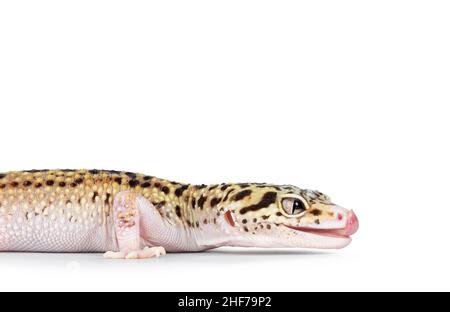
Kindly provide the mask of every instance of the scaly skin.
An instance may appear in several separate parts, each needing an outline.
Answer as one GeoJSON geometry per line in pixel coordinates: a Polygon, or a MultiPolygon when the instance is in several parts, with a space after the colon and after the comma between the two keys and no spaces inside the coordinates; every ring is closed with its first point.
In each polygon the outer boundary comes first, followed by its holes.
{"type": "Polygon", "coordinates": [[[350,235],[357,231],[358,222],[354,213],[331,203],[328,197],[318,192],[300,189],[296,187],[254,183],[248,184],[193,185],[178,183],[145,175],[126,172],[98,170],[33,170],[0,174],[0,251],[78,252],[108,252],[106,256],[110,258],[146,258],[170,252],[196,251],[225,246],[342,248],[350,243],[350,235]]]}

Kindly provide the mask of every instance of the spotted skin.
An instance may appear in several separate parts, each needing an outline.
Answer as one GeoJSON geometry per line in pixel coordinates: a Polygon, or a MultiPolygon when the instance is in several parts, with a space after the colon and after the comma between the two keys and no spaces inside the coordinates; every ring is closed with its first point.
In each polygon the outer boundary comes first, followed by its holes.
{"type": "MultiPolygon", "coordinates": [[[[0,173],[0,250],[29,251],[70,252],[120,252],[131,247],[119,246],[118,239],[127,228],[136,230],[140,243],[134,243],[135,250],[143,243],[148,247],[160,247],[162,241],[168,251],[185,251],[202,250],[223,246],[301,247],[336,248],[343,247],[346,234],[354,234],[347,227],[352,214],[333,204],[327,196],[319,192],[301,189],[288,185],[276,185],[257,183],[198,185],[179,183],[138,173],[94,169],[90,170],[34,170],[4,173],[0,173]],[[136,226],[143,221],[142,211],[137,210],[136,201],[139,196],[147,210],[155,213],[152,218],[160,223],[151,225],[177,238],[178,243],[174,244],[161,236],[158,241],[152,241],[152,229],[147,227],[144,238],[136,226]],[[307,227],[311,231],[334,228],[348,230],[342,234],[342,242],[322,246],[318,239],[312,243],[305,240],[306,234],[302,236],[303,243],[294,242],[307,227]],[[300,197],[308,207],[299,217],[288,216],[283,206],[283,198],[300,197]]],[[[146,249],[146,254],[154,254],[154,250],[146,249]]]]}

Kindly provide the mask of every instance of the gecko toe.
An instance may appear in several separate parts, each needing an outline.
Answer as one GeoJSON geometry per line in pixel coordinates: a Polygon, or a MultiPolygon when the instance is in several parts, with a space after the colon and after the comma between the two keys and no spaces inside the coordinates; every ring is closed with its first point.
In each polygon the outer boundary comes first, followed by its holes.
{"type": "Polygon", "coordinates": [[[104,253],[103,257],[106,259],[124,259],[125,257],[125,253],[121,252],[117,252],[109,251],[105,253],[104,253]]]}
{"type": "Polygon", "coordinates": [[[145,247],[143,251],[142,252],[142,256],[145,258],[160,257],[161,255],[165,255],[166,253],[165,249],[162,247],[145,247]]]}

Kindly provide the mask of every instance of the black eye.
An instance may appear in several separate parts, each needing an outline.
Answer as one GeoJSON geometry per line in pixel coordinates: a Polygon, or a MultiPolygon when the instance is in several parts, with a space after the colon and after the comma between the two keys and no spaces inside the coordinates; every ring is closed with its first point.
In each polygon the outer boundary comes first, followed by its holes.
{"type": "Polygon", "coordinates": [[[293,204],[293,214],[300,213],[306,210],[306,208],[304,204],[301,200],[295,200],[293,204]]]}
{"type": "Polygon", "coordinates": [[[305,202],[300,199],[296,198],[287,198],[282,201],[282,206],[284,211],[289,215],[298,215],[302,213],[307,209],[306,206],[305,202]]]}

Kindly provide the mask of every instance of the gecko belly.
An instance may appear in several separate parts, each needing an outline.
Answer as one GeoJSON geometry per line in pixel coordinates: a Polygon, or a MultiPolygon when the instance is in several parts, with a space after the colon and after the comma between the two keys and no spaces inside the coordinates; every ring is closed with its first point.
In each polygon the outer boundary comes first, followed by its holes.
{"type": "Polygon", "coordinates": [[[0,216],[0,251],[18,251],[41,252],[103,252],[109,250],[116,250],[117,244],[113,238],[113,227],[107,223],[103,225],[89,222],[71,222],[63,217],[48,217],[38,216],[28,219],[18,216],[0,216]]]}

